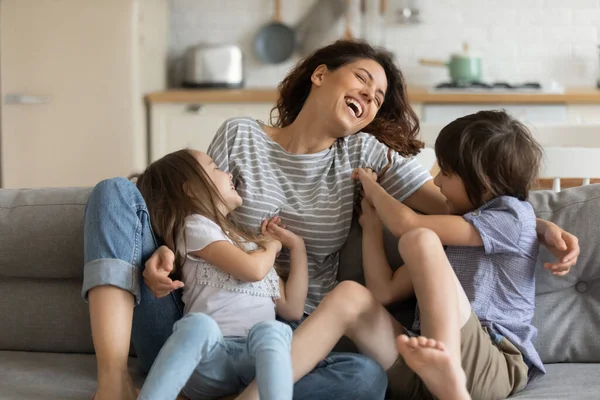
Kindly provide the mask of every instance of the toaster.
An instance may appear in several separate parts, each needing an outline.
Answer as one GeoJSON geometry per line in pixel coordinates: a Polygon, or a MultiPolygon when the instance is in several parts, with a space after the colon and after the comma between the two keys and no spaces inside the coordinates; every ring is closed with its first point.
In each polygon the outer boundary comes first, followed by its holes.
{"type": "Polygon", "coordinates": [[[237,45],[221,44],[203,44],[188,49],[185,54],[184,65],[184,78],[182,83],[184,87],[203,88],[239,88],[244,85],[243,72],[243,57],[241,49],[237,45]]]}

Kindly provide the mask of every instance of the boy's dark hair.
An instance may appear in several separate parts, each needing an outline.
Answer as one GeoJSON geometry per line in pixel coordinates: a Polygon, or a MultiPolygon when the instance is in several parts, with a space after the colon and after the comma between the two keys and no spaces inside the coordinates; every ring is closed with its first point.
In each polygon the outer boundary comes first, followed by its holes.
{"type": "Polygon", "coordinates": [[[538,174],[543,151],[526,126],[503,111],[481,111],[455,120],[442,129],[435,143],[436,156],[442,172],[455,174],[462,179],[469,199],[475,207],[480,207],[488,199],[504,195],[516,197],[521,200],[526,200],[531,186],[538,174]]]}

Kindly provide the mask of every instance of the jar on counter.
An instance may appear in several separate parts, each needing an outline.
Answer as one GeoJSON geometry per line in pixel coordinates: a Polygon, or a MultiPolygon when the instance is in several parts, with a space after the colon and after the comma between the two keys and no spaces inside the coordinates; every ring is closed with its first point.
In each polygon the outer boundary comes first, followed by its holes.
{"type": "MultiPolygon", "coordinates": [[[[599,61],[598,67],[598,73],[597,84],[597,88],[600,89],[600,63],[599,61]]],[[[600,61],[600,45],[598,45],[598,53],[599,59],[600,61]]]]}

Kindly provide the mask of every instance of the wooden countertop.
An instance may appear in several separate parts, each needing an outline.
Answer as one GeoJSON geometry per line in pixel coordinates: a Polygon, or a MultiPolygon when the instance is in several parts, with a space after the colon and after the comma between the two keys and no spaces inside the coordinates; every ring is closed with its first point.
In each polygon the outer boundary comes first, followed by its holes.
{"type": "MultiPolygon", "coordinates": [[[[432,92],[430,88],[422,87],[413,87],[408,90],[410,103],[448,103],[455,104],[459,103],[518,104],[600,104],[600,90],[593,87],[581,88],[568,88],[562,93],[469,93],[447,92],[432,92]]],[[[161,103],[275,103],[277,96],[276,89],[270,88],[263,89],[242,89],[238,90],[214,89],[199,90],[195,89],[174,89],[151,93],[146,96],[146,102],[150,104],[161,103]]]]}
{"type": "Polygon", "coordinates": [[[439,92],[431,92],[430,88],[417,87],[412,90],[408,90],[409,100],[414,103],[478,103],[511,104],[600,104],[600,90],[593,87],[579,88],[566,88],[563,93],[497,93],[479,93],[439,92]]]}

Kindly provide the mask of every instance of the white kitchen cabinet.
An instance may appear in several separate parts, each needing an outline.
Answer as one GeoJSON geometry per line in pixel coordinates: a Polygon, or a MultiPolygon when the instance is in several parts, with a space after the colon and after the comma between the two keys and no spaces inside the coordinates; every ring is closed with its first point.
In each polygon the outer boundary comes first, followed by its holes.
{"type": "Polygon", "coordinates": [[[0,0],[0,16],[1,164],[2,187],[89,186],[107,177],[128,175],[145,167],[147,163],[147,132],[144,101],[144,93],[165,89],[168,30],[168,0],[111,0],[93,1],[71,0],[0,0]]]}
{"type": "Polygon", "coordinates": [[[206,103],[198,104],[176,103],[154,103],[149,105],[150,117],[150,162],[154,161],[168,153],[184,148],[191,148],[202,151],[207,151],[209,145],[218,129],[225,120],[232,117],[251,117],[269,123],[269,117],[273,104],[267,103],[206,103]]]}
{"type": "Polygon", "coordinates": [[[568,109],[566,104],[441,104],[433,103],[423,105],[421,121],[425,123],[432,123],[445,125],[463,116],[475,113],[481,110],[496,110],[503,109],[517,119],[533,124],[563,124],[568,122],[568,109]]]}
{"type": "Polygon", "coordinates": [[[600,124],[600,104],[569,104],[567,108],[569,122],[575,124],[600,124]]]}
{"type": "Polygon", "coordinates": [[[420,122],[423,114],[423,103],[411,103],[411,106],[416,114],[420,122]]]}

